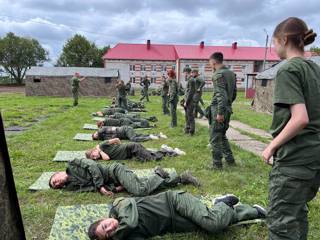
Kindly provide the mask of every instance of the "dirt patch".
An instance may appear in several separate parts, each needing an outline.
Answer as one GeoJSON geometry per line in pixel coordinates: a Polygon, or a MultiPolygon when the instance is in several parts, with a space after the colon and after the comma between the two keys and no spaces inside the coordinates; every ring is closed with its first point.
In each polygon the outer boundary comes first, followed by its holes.
{"type": "Polygon", "coordinates": [[[23,85],[0,85],[0,94],[7,93],[25,93],[25,86],[23,85]]]}

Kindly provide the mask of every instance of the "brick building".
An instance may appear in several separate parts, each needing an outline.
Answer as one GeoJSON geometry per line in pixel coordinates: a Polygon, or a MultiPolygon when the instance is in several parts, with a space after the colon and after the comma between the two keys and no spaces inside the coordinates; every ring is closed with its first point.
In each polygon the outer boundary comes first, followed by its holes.
{"type": "MultiPolygon", "coordinates": [[[[262,71],[263,64],[265,53],[265,47],[239,47],[236,42],[229,46],[205,46],[204,41],[197,45],[179,45],[151,44],[149,39],[146,44],[131,44],[119,43],[112,48],[103,56],[105,68],[110,69],[119,69],[120,78],[126,82],[130,81],[136,85],[140,83],[142,77],[147,76],[152,83],[152,87],[156,87],[161,84],[163,75],[165,75],[167,70],[171,69],[175,69],[177,73],[177,78],[184,86],[183,69],[187,66],[198,69],[201,75],[206,81],[206,87],[210,87],[211,83],[212,70],[207,60],[213,52],[219,51],[224,54],[225,64],[237,74],[238,87],[245,87],[246,74],[262,71]]],[[[266,69],[280,60],[279,59],[273,49],[268,49],[266,55],[266,69]]]]}

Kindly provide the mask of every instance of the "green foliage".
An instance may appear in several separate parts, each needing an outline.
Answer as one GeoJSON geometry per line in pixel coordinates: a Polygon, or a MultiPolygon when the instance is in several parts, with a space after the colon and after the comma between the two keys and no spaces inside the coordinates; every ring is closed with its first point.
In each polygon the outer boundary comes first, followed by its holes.
{"type": "Polygon", "coordinates": [[[4,38],[0,39],[0,63],[9,74],[15,79],[17,83],[21,84],[28,68],[32,66],[41,65],[43,62],[48,60],[48,53],[40,44],[37,40],[33,39],[25,38],[17,36],[13,33],[9,32],[4,38]]]}
{"type": "Polygon", "coordinates": [[[320,47],[318,47],[314,46],[310,48],[310,51],[316,55],[320,55],[320,47]]]}
{"type": "Polygon", "coordinates": [[[103,54],[111,47],[107,46],[100,49],[93,43],[92,43],[83,36],[76,33],[71,39],[67,40],[66,44],[64,45],[62,53],[59,58],[57,62],[57,66],[74,67],[102,67],[104,66],[102,58],[103,54]]]}

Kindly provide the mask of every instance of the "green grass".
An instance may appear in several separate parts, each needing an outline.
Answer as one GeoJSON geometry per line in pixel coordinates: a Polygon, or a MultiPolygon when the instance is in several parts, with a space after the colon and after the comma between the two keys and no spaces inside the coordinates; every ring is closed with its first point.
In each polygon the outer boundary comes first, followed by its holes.
{"type": "MultiPolygon", "coordinates": [[[[235,102],[233,104],[233,110],[234,114],[232,115],[232,119],[234,120],[238,120],[249,125],[249,126],[267,131],[269,131],[269,129],[271,125],[272,120],[272,116],[270,114],[264,113],[258,113],[254,111],[251,107],[251,105],[252,99],[246,99],[243,91],[238,91],[237,98],[235,102]]],[[[210,102],[212,97],[212,93],[206,92],[203,97],[207,104],[206,103],[207,106],[210,102]]]]}
{"type": "MultiPolygon", "coordinates": [[[[0,96],[0,106],[7,126],[24,124],[41,116],[44,120],[36,123],[26,131],[18,135],[10,135],[7,139],[19,199],[26,233],[28,239],[44,239],[48,237],[56,210],[59,205],[67,205],[112,202],[110,198],[102,196],[98,193],[77,193],[54,190],[33,193],[28,191],[28,187],[45,171],[64,170],[65,164],[50,161],[58,150],[83,150],[95,146],[94,142],[79,142],[72,140],[75,133],[85,131],[80,128],[85,123],[91,123],[90,113],[97,110],[106,105],[106,98],[80,98],[80,105],[75,108],[69,107],[73,101],[69,98],[26,97],[21,94],[6,94],[0,96]]],[[[148,142],[143,145],[150,147],[159,147],[163,143],[186,150],[187,155],[175,158],[167,158],[160,162],[148,162],[144,164],[134,161],[125,161],[130,168],[150,168],[158,164],[167,167],[174,167],[179,172],[189,168],[201,181],[203,186],[198,189],[192,186],[182,187],[196,195],[232,193],[239,195],[244,203],[267,205],[268,173],[270,169],[256,156],[231,145],[238,163],[238,167],[228,168],[221,172],[210,171],[208,167],[211,161],[210,152],[207,147],[208,141],[208,128],[197,126],[197,131],[195,137],[187,137],[183,134],[184,118],[182,114],[178,113],[178,127],[174,129],[169,128],[170,117],[161,115],[161,97],[150,97],[151,103],[146,103],[149,115],[155,115],[159,118],[158,128],[147,132],[163,132],[170,138],[166,140],[148,142]]],[[[256,225],[240,228],[235,228],[214,236],[210,236],[200,233],[194,233],[186,235],[178,239],[211,239],[228,240],[232,239],[243,240],[254,240],[267,239],[267,231],[265,226],[256,225]]],[[[318,239],[320,232],[318,221],[320,217],[320,203],[317,199],[310,204],[310,234],[309,239],[314,240],[318,239]]],[[[248,112],[249,116],[255,118],[257,123],[249,121],[249,117],[244,118],[244,122],[256,127],[265,125],[263,116],[254,113],[248,108],[240,108],[246,100],[239,97],[234,109],[235,115],[241,121],[243,115],[240,111],[248,112]]],[[[177,239],[176,235],[167,235],[162,239],[177,239]]]]}

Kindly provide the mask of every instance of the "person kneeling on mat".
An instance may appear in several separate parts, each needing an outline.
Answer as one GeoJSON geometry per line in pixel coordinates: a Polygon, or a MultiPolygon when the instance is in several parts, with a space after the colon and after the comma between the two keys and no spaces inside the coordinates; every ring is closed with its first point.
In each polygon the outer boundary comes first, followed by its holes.
{"type": "Polygon", "coordinates": [[[231,195],[226,195],[216,199],[213,202],[213,207],[209,208],[197,198],[187,192],[181,191],[167,191],[154,195],[145,197],[133,198],[118,198],[113,202],[112,207],[109,213],[109,218],[103,218],[93,223],[88,230],[88,235],[91,240],[120,239],[148,239],[155,236],[163,235],[167,233],[176,233],[191,232],[203,230],[212,234],[217,233],[226,228],[231,224],[246,220],[263,218],[267,215],[265,209],[258,205],[251,206],[243,204],[236,205],[239,201],[238,197],[231,195]]]}

